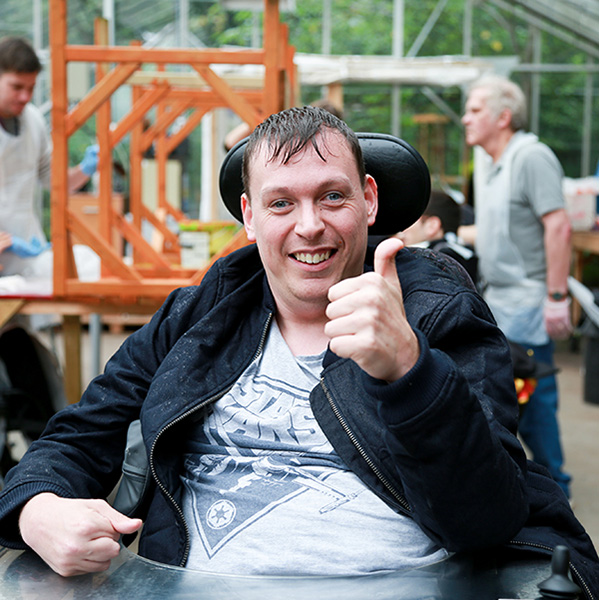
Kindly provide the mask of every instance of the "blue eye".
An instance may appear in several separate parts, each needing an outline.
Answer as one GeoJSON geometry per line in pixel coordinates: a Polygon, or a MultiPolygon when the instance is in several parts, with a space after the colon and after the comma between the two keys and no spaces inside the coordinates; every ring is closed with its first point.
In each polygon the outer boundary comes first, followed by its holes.
{"type": "Polygon", "coordinates": [[[290,203],[286,200],[278,200],[274,202],[273,202],[271,206],[275,209],[279,209],[286,208],[289,204],[290,203]]]}
{"type": "Polygon", "coordinates": [[[326,195],[326,199],[331,201],[333,202],[337,202],[342,199],[342,195],[340,193],[336,192],[331,192],[326,195]]]}

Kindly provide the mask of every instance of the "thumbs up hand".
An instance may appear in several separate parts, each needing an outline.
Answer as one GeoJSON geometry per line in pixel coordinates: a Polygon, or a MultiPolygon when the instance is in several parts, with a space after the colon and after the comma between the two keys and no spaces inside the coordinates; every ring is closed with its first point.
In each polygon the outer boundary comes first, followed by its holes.
{"type": "Polygon", "coordinates": [[[341,281],[330,288],[328,296],[330,303],[325,311],[329,321],[325,327],[325,332],[330,338],[330,349],[339,356],[352,359],[372,377],[390,382],[397,380],[407,373],[415,364],[420,352],[417,338],[406,318],[401,287],[395,264],[395,256],[404,244],[398,238],[388,238],[375,249],[374,271],[341,281]]]}

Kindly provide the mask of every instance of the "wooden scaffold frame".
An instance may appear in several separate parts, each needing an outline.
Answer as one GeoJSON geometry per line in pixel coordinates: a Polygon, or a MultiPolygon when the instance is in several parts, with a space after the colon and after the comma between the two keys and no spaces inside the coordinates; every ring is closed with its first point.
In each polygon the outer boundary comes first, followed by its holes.
{"type": "Polygon", "coordinates": [[[210,265],[218,258],[248,243],[242,228],[202,269],[182,268],[165,249],[178,250],[178,236],[167,227],[166,215],[180,222],[184,217],[180,210],[169,203],[165,192],[167,157],[199,124],[204,115],[215,108],[229,107],[253,128],[267,116],[293,104],[295,95],[294,49],[288,44],[287,27],[280,22],[278,0],[264,0],[264,44],[262,49],[233,50],[211,49],[166,49],[144,48],[138,43],[120,47],[108,45],[107,21],[96,19],[94,45],[68,45],[67,40],[66,0],[50,0],[50,53],[52,64],[52,129],[53,151],[51,201],[51,230],[54,253],[53,294],[56,299],[123,304],[144,302],[159,303],[175,288],[199,283],[210,265]],[[70,206],[67,182],[69,138],[94,116],[99,148],[98,179],[98,227],[90,227],[70,206]],[[130,134],[130,220],[113,207],[112,155],[115,146],[130,134]],[[75,106],[69,109],[67,91],[67,65],[70,61],[95,63],[96,83],[75,106]],[[154,142],[156,151],[157,177],[157,209],[152,211],[142,203],[141,168],[143,154],[154,142]],[[264,70],[263,84],[256,89],[239,86],[216,73],[214,65],[262,65],[264,70]],[[97,281],[79,281],[73,253],[74,239],[93,249],[101,259],[101,275],[97,281]],[[112,125],[110,97],[123,85],[131,85],[132,103],[128,114],[112,125]],[[158,249],[141,235],[144,220],[153,226],[164,242],[158,249]],[[133,260],[127,262],[114,244],[115,235],[133,247],[133,260]],[[185,113],[187,117],[185,124],[177,133],[167,137],[166,132],[175,119],[185,113]],[[166,65],[190,65],[194,72],[169,75],[166,65]],[[153,124],[144,131],[143,118],[155,107],[157,117],[153,124]],[[141,67],[149,65],[156,69],[151,76],[141,67]]]}

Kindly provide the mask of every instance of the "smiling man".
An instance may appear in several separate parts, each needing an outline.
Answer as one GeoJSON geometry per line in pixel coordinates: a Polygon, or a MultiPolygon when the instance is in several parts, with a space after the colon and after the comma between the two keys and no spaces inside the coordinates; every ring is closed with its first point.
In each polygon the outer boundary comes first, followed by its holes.
{"type": "MultiPolygon", "coordinates": [[[[377,206],[376,185],[370,176],[364,185],[355,166],[355,160],[348,147],[345,152],[333,155],[323,148],[326,157],[327,169],[322,169],[323,160],[311,145],[300,155],[291,157],[287,163],[278,163],[269,157],[269,149],[262,143],[249,166],[249,185],[242,199],[242,209],[249,240],[257,241],[268,278],[278,284],[273,292],[280,313],[311,319],[313,314],[317,319],[318,327],[322,328],[329,287],[345,278],[359,275],[362,271],[366,244],[366,225],[374,222],[377,206]]],[[[326,134],[330,143],[338,142],[333,134],[326,134]]]]}
{"type": "MultiPolygon", "coordinates": [[[[216,262],[199,287],[176,290],[149,324],[129,337],[77,404],[61,411],[7,479],[0,501],[0,542],[11,547],[30,546],[61,575],[106,569],[119,550],[118,536],[138,530],[144,518],[139,548],[142,555],[165,563],[222,573],[279,575],[362,574],[419,567],[443,560],[453,552],[489,549],[512,542],[515,548],[551,547],[564,538],[552,532],[547,514],[532,530],[525,526],[529,511],[527,476],[544,483],[542,505],[578,536],[568,541],[574,561],[591,565],[595,551],[553,481],[540,473],[526,475],[526,458],[515,436],[517,409],[508,347],[481,298],[448,260],[423,251],[403,249],[400,239],[385,240],[376,249],[367,247],[368,226],[377,218],[377,183],[365,171],[359,140],[346,124],[324,110],[303,106],[272,115],[253,132],[244,154],[243,220],[252,245],[216,262]],[[141,510],[127,518],[103,501],[119,477],[128,424],[140,417],[152,480],[141,510]]],[[[587,587],[594,584],[591,567],[578,573],[587,587]]]]}

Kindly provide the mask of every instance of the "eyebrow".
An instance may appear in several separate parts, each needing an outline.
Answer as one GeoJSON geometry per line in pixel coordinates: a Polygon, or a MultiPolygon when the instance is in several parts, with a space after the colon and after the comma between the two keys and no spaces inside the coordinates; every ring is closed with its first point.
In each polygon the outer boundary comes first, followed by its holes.
{"type": "MultiPolygon", "coordinates": [[[[339,189],[345,189],[352,188],[350,177],[336,177],[320,182],[315,189],[319,194],[326,190],[339,189]]],[[[268,196],[279,195],[283,196],[294,195],[294,189],[288,186],[282,185],[278,186],[264,187],[261,192],[261,196],[268,196]]]]}

